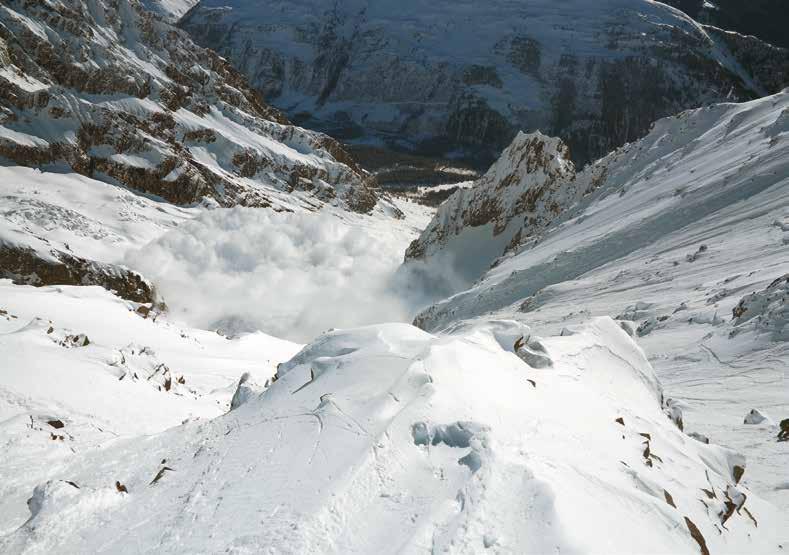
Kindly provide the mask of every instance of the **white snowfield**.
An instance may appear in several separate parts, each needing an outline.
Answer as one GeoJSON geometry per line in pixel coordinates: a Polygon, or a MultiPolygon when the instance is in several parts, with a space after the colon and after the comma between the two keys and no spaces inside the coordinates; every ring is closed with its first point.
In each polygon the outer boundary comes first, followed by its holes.
{"type": "Polygon", "coordinates": [[[108,444],[119,437],[135,437],[144,446],[145,436],[176,426],[189,419],[217,417],[227,410],[238,376],[247,371],[262,384],[273,375],[277,363],[292,356],[300,346],[259,333],[230,339],[211,332],[186,328],[167,321],[165,317],[145,318],[134,310],[140,305],[119,299],[100,287],[51,287],[39,288],[12,285],[9,280],[0,280],[0,445],[0,536],[13,532],[31,516],[26,502],[35,486],[59,475],[65,466],[80,464],[85,454],[108,444]],[[56,429],[48,421],[61,421],[65,426],[56,429]]]}
{"type": "Polygon", "coordinates": [[[31,495],[29,520],[0,541],[4,553],[84,552],[293,553],[491,552],[524,553],[564,552],[647,553],[767,553],[779,550],[774,536],[782,522],[774,509],[735,483],[741,457],[723,448],[703,444],[681,433],[661,410],[661,390],[643,353],[616,323],[605,317],[539,342],[553,365],[539,369],[529,365],[512,351],[524,335],[533,349],[538,342],[526,327],[508,320],[463,327],[437,337],[407,325],[391,324],[327,333],[278,370],[278,379],[266,392],[220,418],[190,423],[146,439],[120,440],[50,470],[31,495]],[[723,524],[726,501],[738,507],[723,524]]]}

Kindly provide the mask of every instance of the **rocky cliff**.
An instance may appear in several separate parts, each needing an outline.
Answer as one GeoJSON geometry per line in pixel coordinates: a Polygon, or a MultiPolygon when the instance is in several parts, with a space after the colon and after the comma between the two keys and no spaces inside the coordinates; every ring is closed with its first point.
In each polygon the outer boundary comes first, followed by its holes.
{"type": "Polygon", "coordinates": [[[5,63],[0,75],[0,155],[11,163],[34,166],[60,163],[81,174],[106,179],[177,204],[191,204],[207,198],[223,206],[242,205],[286,209],[291,201],[315,207],[328,202],[366,213],[378,202],[364,175],[335,140],[291,125],[284,116],[266,103],[226,61],[210,51],[198,47],[182,32],[162,22],[135,0],[103,0],[96,2],[68,2],[48,0],[41,2],[11,1],[0,8],[0,58],[5,63]]]}
{"type": "Polygon", "coordinates": [[[744,100],[779,90],[789,75],[788,52],[752,38],[723,36],[701,26],[680,11],[661,3],[642,0],[496,2],[408,1],[395,4],[381,0],[344,0],[337,2],[279,0],[262,6],[251,0],[202,0],[179,23],[198,43],[213,48],[233,63],[268,100],[295,118],[344,138],[381,138],[393,145],[457,154],[459,150],[482,159],[495,156],[512,140],[517,130],[539,130],[562,138],[570,148],[573,161],[582,164],[644,135],[653,121],[685,109],[715,102],[744,100]]]}

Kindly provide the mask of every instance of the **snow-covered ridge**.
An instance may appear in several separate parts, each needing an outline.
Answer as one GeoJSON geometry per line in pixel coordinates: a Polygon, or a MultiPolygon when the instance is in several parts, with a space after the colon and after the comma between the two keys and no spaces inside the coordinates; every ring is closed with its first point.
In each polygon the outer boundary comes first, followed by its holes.
{"type": "Polygon", "coordinates": [[[262,5],[257,0],[202,0],[180,23],[201,45],[213,48],[233,63],[271,102],[288,113],[350,139],[366,134],[397,142],[498,155],[519,129],[562,137],[570,147],[574,161],[585,163],[604,155],[624,143],[640,138],[656,119],[708,103],[746,100],[777,91],[789,83],[789,57],[784,49],[772,47],[754,38],[732,37],[705,28],[675,8],[648,0],[555,0],[460,2],[453,0],[391,2],[387,0],[345,0],[329,3],[319,0],[279,0],[262,5]]]}
{"type": "Polygon", "coordinates": [[[473,282],[506,248],[521,241],[524,230],[532,234],[552,221],[562,209],[577,200],[577,188],[569,185],[575,178],[575,169],[566,146],[559,139],[550,138],[538,132],[530,134],[519,133],[510,145],[487,173],[470,187],[457,192],[441,205],[431,223],[406,252],[406,261],[413,259],[427,259],[439,252],[452,252],[450,259],[455,271],[468,280],[473,282]]]}
{"type": "MultiPolygon", "coordinates": [[[[461,269],[468,260],[464,254],[472,243],[489,252],[488,260],[495,260],[495,266],[466,277],[470,280],[482,278],[481,288],[495,290],[495,294],[479,296],[477,287],[430,308],[417,319],[428,329],[437,329],[455,319],[496,310],[537,293],[543,288],[576,278],[657,242],[661,239],[743,202],[775,191],[781,201],[773,208],[780,213],[789,171],[789,92],[742,104],[723,104],[684,113],[658,121],[647,137],[618,150],[575,175],[569,171],[545,188],[544,170],[525,163],[500,178],[495,168],[507,163],[512,151],[527,145],[520,136],[493,170],[472,188],[454,194],[441,209],[421,237],[409,249],[410,256],[428,259],[435,254],[442,265],[449,258],[461,269]],[[500,190],[515,183],[515,192],[544,200],[532,207],[531,213],[520,208],[517,195],[500,196],[500,190]],[[485,206],[496,206],[495,226],[467,217],[485,206]]],[[[555,148],[552,157],[561,156],[555,148]]]]}
{"type": "MultiPolygon", "coordinates": [[[[502,234],[495,236],[491,225],[475,227],[436,218],[418,243],[429,253],[422,259],[440,269],[450,262],[467,270],[476,258],[465,253],[485,252],[492,264],[467,277],[468,288],[422,311],[415,323],[429,331],[453,328],[458,320],[508,318],[557,333],[567,325],[606,315],[617,318],[623,327],[637,337],[673,399],[671,411],[684,412],[684,429],[735,448],[750,460],[747,482],[786,512],[789,508],[786,471],[789,455],[777,441],[778,423],[789,416],[787,313],[786,275],[789,267],[789,91],[744,104],[725,104],[688,112],[658,121],[648,136],[617,151],[554,186],[555,194],[567,201],[557,213],[542,209],[538,218],[515,216],[502,234]],[[760,425],[743,424],[744,417],[755,409],[771,417],[760,425]]],[[[475,198],[474,189],[446,202],[450,207],[461,198],[482,203],[486,197],[495,198],[495,188],[481,183],[475,198]]],[[[466,202],[454,211],[460,215],[473,204],[466,202]]],[[[526,181],[531,174],[524,167],[519,174],[526,181]]]]}
{"type": "Polygon", "coordinates": [[[250,398],[224,417],[189,424],[145,440],[124,440],[65,465],[32,492],[29,521],[0,540],[4,552],[66,551],[159,552],[270,551],[284,553],[458,552],[630,552],[636,544],[649,553],[704,553],[773,552],[778,546],[768,532],[781,526],[772,508],[739,484],[743,460],[733,452],[686,437],[662,412],[660,389],[642,352],[613,321],[604,318],[538,341],[529,329],[510,320],[459,328],[448,336],[434,336],[407,325],[385,325],[329,333],[277,370],[278,380],[260,396],[250,398]],[[518,354],[523,339],[549,353],[550,368],[531,367],[518,354]]]}

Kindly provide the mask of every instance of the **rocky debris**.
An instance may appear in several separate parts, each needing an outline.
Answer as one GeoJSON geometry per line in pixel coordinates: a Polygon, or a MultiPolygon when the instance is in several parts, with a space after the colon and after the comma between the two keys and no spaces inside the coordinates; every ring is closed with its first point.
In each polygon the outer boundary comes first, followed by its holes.
{"type": "Polygon", "coordinates": [[[706,436],[702,434],[695,432],[688,432],[688,436],[700,442],[705,444],[709,444],[710,443],[710,439],[706,436]]]}
{"type": "Polygon", "coordinates": [[[733,310],[734,334],[750,329],[768,334],[771,339],[777,341],[789,341],[789,335],[789,290],[789,273],[775,280],[763,290],[749,294],[742,298],[733,310]]]}
{"type": "Polygon", "coordinates": [[[752,409],[745,417],[743,423],[747,425],[755,425],[772,422],[770,418],[759,410],[757,409],[752,409]]]}
{"type": "Polygon", "coordinates": [[[187,35],[148,12],[139,0],[104,0],[75,3],[67,9],[55,1],[29,2],[14,0],[0,14],[0,36],[7,58],[6,71],[0,78],[0,124],[8,131],[0,134],[0,156],[22,166],[65,164],[80,174],[110,181],[182,206],[197,203],[207,196],[222,206],[277,207],[271,196],[292,194],[292,175],[306,175],[311,186],[298,188],[301,194],[321,202],[331,202],[353,211],[369,212],[379,201],[369,178],[334,139],[293,126],[279,111],[271,108],[230,64],[213,52],[196,46],[187,35]],[[250,182],[248,172],[235,170],[233,152],[246,151],[265,163],[266,179],[250,182]],[[317,197],[311,192],[327,190],[334,194],[317,197]],[[204,151],[213,162],[206,163],[204,151]]]}
{"type": "Polygon", "coordinates": [[[698,248],[694,253],[686,255],[686,262],[694,262],[707,252],[708,248],[707,245],[702,244],[698,248]]]}
{"type": "Polygon", "coordinates": [[[673,399],[667,398],[664,404],[665,405],[664,412],[681,431],[684,431],[683,411],[681,405],[673,399]]]}
{"type": "Polygon", "coordinates": [[[78,347],[84,347],[89,345],[90,341],[85,334],[78,334],[76,335],[67,335],[59,344],[67,348],[78,347]]]}
{"type": "Polygon", "coordinates": [[[159,363],[155,368],[151,375],[147,377],[148,381],[156,384],[159,390],[163,389],[168,392],[173,388],[173,381],[172,374],[168,366],[163,363],[159,363]]]}
{"type": "Polygon", "coordinates": [[[710,555],[710,552],[707,546],[706,541],[704,537],[698,528],[688,517],[684,517],[686,525],[692,538],[698,543],[702,555],[710,555]]]}
{"type": "Polygon", "coordinates": [[[153,479],[149,484],[149,485],[153,485],[160,481],[165,474],[166,472],[171,471],[170,472],[175,470],[167,466],[162,466],[153,479]]]}
{"type": "Polygon", "coordinates": [[[155,303],[155,293],[150,283],[138,274],[123,267],[89,260],[56,250],[49,251],[47,259],[38,252],[31,248],[0,243],[0,277],[13,279],[14,283],[37,286],[58,285],[98,285],[128,300],[143,303],[155,303]]]}
{"type": "Polygon", "coordinates": [[[659,327],[659,322],[657,318],[651,317],[640,324],[636,330],[636,336],[643,337],[649,334],[659,327]]]}

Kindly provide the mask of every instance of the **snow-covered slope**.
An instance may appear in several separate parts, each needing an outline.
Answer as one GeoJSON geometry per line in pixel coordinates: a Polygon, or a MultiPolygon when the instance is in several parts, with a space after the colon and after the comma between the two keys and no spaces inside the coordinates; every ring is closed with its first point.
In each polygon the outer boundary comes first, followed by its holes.
{"type": "Polygon", "coordinates": [[[150,11],[158,15],[170,23],[175,23],[189,11],[193,7],[197,4],[199,0],[143,0],[144,6],[150,11]]]}
{"type": "Polygon", "coordinates": [[[788,52],[751,39],[738,41],[737,47],[718,34],[709,32],[677,9],[649,0],[632,0],[430,1],[344,0],[328,3],[318,0],[279,0],[262,4],[255,0],[203,0],[179,23],[202,45],[215,49],[233,63],[270,101],[294,117],[347,138],[370,134],[400,145],[409,143],[450,152],[459,145],[474,153],[499,153],[519,129],[541,131],[564,138],[576,162],[586,162],[644,134],[655,119],[711,102],[744,100],[778,90],[789,82],[788,52]]]}
{"type": "MultiPolygon", "coordinates": [[[[789,352],[786,333],[787,300],[784,277],[789,270],[789,92],[743,104],[720,105],[660,120],[644,140],[626,146],[575,176],[553,185],[547,194],[570,201],[556,213],[538,202],[536,214],[503,211],[502,218],[512,215],[500,239],[490,225],[478,227],[446,224],[449,216],[443,209],[417,244],[430,260],[442,265],[451,259],[461,266],[471,243],[477,251],[489,247],[494,266],[474,277],[478,281],[466,290],[423,311],[416,319],[421,327],[433,331],[452,326],[459,319],[514,317],[536,327],[557,332],[565,325],[601,315],[617,317],[637,336],[671,396],[685,400],[685,427],[740,450],[752,462],[749,480],[759,490],[788,511],[789,453],[775,442],[777,422],[789,417],[789,391],[786,387],[789,352]],[[741,424],[746,414],[754,407],[772,415],[773,423],[755,427],[741,424]]],[[[484,179],[475,193],[464,192],[446,202],[457,214],[498,193],[484,179]]],[[[521,167],[513,188],[524,182],[521,194],[531,192],[528,168],[521,167]]]]}
{"type": "Polygon", "coordinates": [[[0,352],[3,358],[0,373],[0,499],[0,537],[10,533],[30,518],[27,502],[33,486],[58,474],[69,465],[82,463],[86,454],[122,438],[134,438],[160,432],[190,419],[213,418],[227,412],[238,378],[246,371],[261,385],[273,376],[277,364],[293,355],[300,346],[258,333],[230,339],[211,332],[186,328],[136,303],[122,300],[98,287],[32,287],[13,285],[7,280],[0,280],[0,352]]]}
{"type": "MultiPolygon", "coordinates": [[[[554,168],[566,168],[561,145],[538,135],[520,137],[476,187],[455,193],[439,211],[420,239],[408,249],[412,258],[448,253],[461,267],[469,242],[478,241],[481,234],[496,261],[492,270],[472,277],[484,277],[480,286],[429,309],[419,320],[430,330],[461,317],[470,316],[505,307],[538,292],[542,288],[575,278],[647,248],[662,252],[656,245],[674,235],[679,241],[691,230],[711,226],[732,232],[720,219],[754,211],[768,221],[762,228],[772,231],[770,218],[783,220],[789,180],[789,91],[743,104],[724,104],[687,112],[657,122],[647,137],[612,153],[576,175],[568,169],[553,178],[554,168]],[[459,223],[452,214],[469,215],[459,223]],[[496,294],[478,296],[480,292],[489,290],[496,294]],[[483,210],[491,205],[491,215],[483,210]],[[546,152],[542,159],[535,154],[546,152]]],[[[777,250],[784,248],[781,226],[767,243],[777,250]]]]}
{"type": "Polygon", "coordinates": [[[636,547],[642,553],[777,552],[780,522],[771,507],[737,484],[742,461],[735,453],[687,438],[661,411],[661,392],[641,351],[611,319],[602,319],[542,342],[554,366],[541,369],[528,365],[512,349],[529,330],[513,322],[495,322],[437,337],[406,325],[385,325],[327,334],[277,370],[278,380],[265,392],[218,419],[192,423],[142,441],[120,441],[57,468],[32,492],[29,520],[1,540],[4,552],[163,552],[382,553],[447,551],[462,553],[630,552],[636,547]]]}
{"type": "Polygon", "coordinates": [[[372,213],[385,219],[402,217],[397,207],[370,188],[373,181],[332,138],[290,125],[279,112],[266,105],[229,64],[212,52],[196,46],[187,35],[146,11],[138,0],[74,2],[47,0],[40,2],[11,1],[0,6],[0,184],[4,195],[0,202],[5,218],[0,224],[0,276],[31,284],[97,284],[138,302],[155,301],[154,286],[142,276],[116,264],[130,246],[138,247],[197,211],[173,206],[251,206],[286,212],[316,211],[328,205],[340,211],[372,213]]]}
{"type": "Polygon", "coordinates": [[[180,205],[198,202],[207,196],[222,206],[240,205],[270,207],[284,211],[296,207],[315,208],[327,202],[364,213],[374,209],[377,200],[361,171],[333,139],[289,125],[283,116],[267,105],[225,61],[212,52],[195,46],[186,34],[157,19],[136,0],[69,2],[58,0],[27,2],[14,0],[0,6],[2,28],[0,85],[0,156],[21,165],[65,164],[77,173],[102,178],[180,205]]]}

